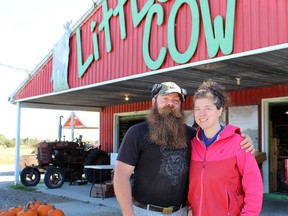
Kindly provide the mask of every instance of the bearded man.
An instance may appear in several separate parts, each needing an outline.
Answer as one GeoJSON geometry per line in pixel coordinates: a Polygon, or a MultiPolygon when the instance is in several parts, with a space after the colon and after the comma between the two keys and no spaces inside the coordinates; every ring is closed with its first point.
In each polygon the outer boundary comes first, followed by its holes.
{"type": "MultiPolygon", "coordinates": [[[[172,82],[166,82],[159,84],[155,84],[152,89],[152,107],[145,122],[131,126],[125,135],[119,150],[114,173],[114,190],[122,212],[123,216],[158,215],[168,214],[175,216],[187,216],[187,211],[186,204],[188,188],[190,155],[190,142],[196,133],[195,129],[185,124],[185,119],[181,105],[185,100],[187,93],[185,89],[181,88],[176,84],[172,82]],[[134,172],[133,179],[130,178],[134,172]]],[[[253,144],[249,136],[241,143],[246,147],[253,152],[253,144]]]]}

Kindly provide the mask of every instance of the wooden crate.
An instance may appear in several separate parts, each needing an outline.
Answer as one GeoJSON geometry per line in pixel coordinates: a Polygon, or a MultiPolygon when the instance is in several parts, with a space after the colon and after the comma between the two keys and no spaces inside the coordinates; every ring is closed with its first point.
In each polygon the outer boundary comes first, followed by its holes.
{"type": "Polygon", "coordinates": [[[258,164],[260,164],[266,160],[267,160],[267,157],[265,152],[258,152],[258,151],[254,153],[255,158],[258,164]]]}
{"type": "Polygon", "coordinates": [[[113,183],[109,182],[102,184],[102,188],[101,189],[101,184],[94,184],[94,185],[91,192],[91,197],[104,198],[111,197],[115,196],[114,192],[114,188],[113,183]]]}

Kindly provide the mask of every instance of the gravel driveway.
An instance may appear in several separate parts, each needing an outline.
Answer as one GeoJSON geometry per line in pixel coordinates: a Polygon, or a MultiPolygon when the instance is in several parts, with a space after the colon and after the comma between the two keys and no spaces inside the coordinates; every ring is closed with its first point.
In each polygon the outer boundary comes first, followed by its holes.
{"type": "Polygon", "coordinates": [[[0,182],[0,209],[7,209],[7,208],[19,205],[23,206],[24,205],[30,201],[34,199],[32,198],[35,197],[37,201],[45,202],[55,204],[56,208],[60,203],[70,202],[73,202],[73,199],[65,198],[66,197],[54,196],[49,194],[45,194],[37,191],[26,191],[19,189],[14,189],[9,187],[14,183],[12,182],[0,182]]]}
{"type": "Polygon", "coordinates": [[[3,210],[9,209],[11,207],[19,205],[23,206],[30,201],[35,197],[38,201],[44,202],[44,201],[50,204],[54,204],[56,208],[59,208],[63,210],[66,216],[81,216],[79,215],[92,216],[96,215],[105,216],[121,216],[121,214],[117,208],[113,208],[99,204],[99,205],[68,198],[60,196],[48,194],[36,191],[26,191],[19,189],[13,189],[9,187],[14,182],[0,182],[0,209],[3,210]]]}
{"type": "Polygon", "coordinates": [[[27,191],[20,189],[14,189],[9,186],[14,185],[13,178],[14,173],[10,167],[6,167],[0,164],[0,210],[6,210],[12,207],[19,205],[23,206],[30,201],[35,197],[38,201],[44,202],[44,201],[50,204],[54,204],[56,208],[62,209],[66,216],[79,216],[83,215],[88,216],[93,216],[97,215],[102,216],[121,216],[119,208],[109,206],[101,203],[97,204],[89,201],[83,201],[76,199],[69,198],[58,194],[51,194],[40,191],[27,191]]]}

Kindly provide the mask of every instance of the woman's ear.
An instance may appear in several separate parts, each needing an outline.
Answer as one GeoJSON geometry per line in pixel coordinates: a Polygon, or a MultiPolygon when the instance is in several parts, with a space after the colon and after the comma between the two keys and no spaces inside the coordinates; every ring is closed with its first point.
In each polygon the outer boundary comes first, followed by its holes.
{"type": "Polygon", "coordinates": [[[218,110],[219,112],[219,117],[221,117],[224,111],[223,107],[222,107],[218,110]]]}

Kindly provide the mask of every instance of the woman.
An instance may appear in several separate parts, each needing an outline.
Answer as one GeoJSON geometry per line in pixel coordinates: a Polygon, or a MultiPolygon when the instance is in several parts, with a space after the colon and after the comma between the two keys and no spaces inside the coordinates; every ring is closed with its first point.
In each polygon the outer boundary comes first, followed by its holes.
{"type": "Polygon", "coordinates": [[[194,113],[196,122],[199,126],[197,130],[197,135],[192,139],[191,144],[192,152],[190,166],[190,180],[188,198],[189,210],[188,215],[198,216],[225,215],[259,215],[262,207],[263,189],[261,174],[254,156],[240,149],[239,143],[244,139],[239,135],[240,129],[234,126],[228,125],[224,126],[219,123],[227,102],[227,97],[224,88],[215,82],[209,80],[202,83],[194,95],[194,113]]]}

